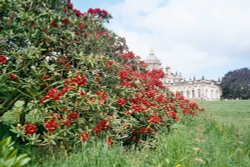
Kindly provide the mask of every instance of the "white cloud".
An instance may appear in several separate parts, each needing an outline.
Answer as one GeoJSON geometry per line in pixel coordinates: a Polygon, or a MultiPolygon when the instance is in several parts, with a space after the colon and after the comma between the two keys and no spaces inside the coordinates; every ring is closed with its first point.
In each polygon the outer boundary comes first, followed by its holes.
{"type": "Polygon", "coordinates": [[[204,74],[211,78],[221,77],[227,72],[233,68],[238,68],[245,65],[250,66],[250,0],[158,0],[124,0],[119,3],[106,5],[106,8],[111,12],[114,17],[111,23],[110,27],[118,34],[125,37],[131,50],[145,58],[148,54],[151,47],[153,47],[157,56],[162,60],[164,66],[171,65],[172,68],[181,72],[187,77],[195,75],[200,76],[204,74]]]}
{"type": "Polygon", "coordinates": [[[204,51],[197,49],[199,48],[195,48],[191,45],[187,44],[181,44],[173,47],[173,49],[168,52],[167,53],[165,59],[163,59],[163,62],[166,63],[176,70],[177,70],[177,68],[180,73],[181,71],[184,76],[196,76],[194,75],[201,77],[205,73],[204,71],[210,70],[218,66],[224,66],[228,63],[229,63],[227,58],[222,57],[213,55],[211,53],[204,51]]]}

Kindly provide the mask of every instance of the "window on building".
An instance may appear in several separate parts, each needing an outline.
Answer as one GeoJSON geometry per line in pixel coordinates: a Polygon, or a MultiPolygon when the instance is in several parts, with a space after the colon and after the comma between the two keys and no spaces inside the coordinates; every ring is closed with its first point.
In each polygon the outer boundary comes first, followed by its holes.
{"type": "Polygon", "coordinates": [[[189,94],[189,90],[187,90],[186,94],[187,92],[187,98],[191,98],[188,96],[190,96],[189,94]]]}
{"type": "Polygon", "coordinates": [[[213,100],[214,96],[214,92],[212,88],[211,93],[211,97],[213,100]]]}
{"type": "Polygon", "coordinates": [[[192,90],[192,98],[196,97],[195,96],[195,92],[196,91],[192,90]]]}
{"type": "Polygon", "coordinates": [[[198,96],[200,99],[201,95],[201,91],[202,90],[198,89],[198,96]]]}
{"type": "Polygon", "coordinates": [[[180,92],[183,97],[184,92],[182,91],[180,92]]]}

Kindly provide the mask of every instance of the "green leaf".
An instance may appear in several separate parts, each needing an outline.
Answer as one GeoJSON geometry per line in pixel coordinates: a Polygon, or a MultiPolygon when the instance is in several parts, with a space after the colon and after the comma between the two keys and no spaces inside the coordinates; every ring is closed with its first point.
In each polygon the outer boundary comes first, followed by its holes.
{"type": "Polygon", "coordinates": [[[16,107],[22,107],[24,105],[24,101],[19,100],[13,105],[16,107]]]}
{"type": "Polygon", "coordinates": [[[31,159],[32,158],[29,158],[27,154],[23,154],[19,156],[16,160],[16,163],[12,166],[16,166],[17,167],[26,165],[31,159]]]}
{"type": "Polygon", "coordinates": [[[18,152],[18,150],[16,149],[9,154],[7,159],[13,159],[14,158],[15,159],[18,152]]]}

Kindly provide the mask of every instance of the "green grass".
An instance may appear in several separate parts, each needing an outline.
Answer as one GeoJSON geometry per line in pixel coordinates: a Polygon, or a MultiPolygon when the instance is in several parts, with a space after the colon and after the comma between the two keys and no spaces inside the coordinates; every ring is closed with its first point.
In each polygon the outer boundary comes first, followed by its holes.
{"type": "Polygon", "coordinates": [[[164,132],[157,137],[156,147],[151,148],[146,146],[144,149],[136,149],[126,150],[121,146],[117,145],[112,148],[108,148],[105,144],[101,142],[83,143],[82,147],[75,148],[72,153],[68,154],[65,151],[55,152],[51,150],[44,151],[32,150],[32,163],[28,166],[40,166],[44,167],[51,166],[80,167],[78,166],[89,167],[125,167],[129,166],[138,167],[174,167],[178,164],[184,167],[194,167],[198,166],[215,167],[246,167],[250,166],[250,133],[243,135],[236,129],[232,127],[228,127],[220,123],[202,118],[197,118],[192,122],[190,122],[189,126],[185,126],[181,123],[176,124],[171,133],[166,136],[164,132]]]}
{"type": "Polygon", "coordinates": [[[207,117],[217,120],[219,122],[224,123],[228,125],[233,125],[241,129],[246,129],[250,128],[250,100],[229,100],[227,101],[209,101],[199,102],[200,106],[204,107],[206,109],[207,113],[207,117]]]}
{"type": "Polygon", "coordinates": [[[250,101],[206,101],[199,104],[206,108],[206,112],[191,120],[183,120],[174,125],[170,134],[163,132],[157,136],[157,140],[153,143],[146,143],[144,148],[136,149],[125,149],[121,146],[117,144],[110,148],[104,143],[100,141],[97,142],[93,141],[84,143],[80,146],[76,145],[74,149],[69,153],[62,148],[58,149],[37,147],[33,148],[28,147],[22,150],[30,153],[32,160],[28,167],[54,167],[77,167],[81,166],[86,167],[125,167],[129,166],[138,167],[197,167],[201,166],[208,167],[250,167],[250,120],[250,101]]]}

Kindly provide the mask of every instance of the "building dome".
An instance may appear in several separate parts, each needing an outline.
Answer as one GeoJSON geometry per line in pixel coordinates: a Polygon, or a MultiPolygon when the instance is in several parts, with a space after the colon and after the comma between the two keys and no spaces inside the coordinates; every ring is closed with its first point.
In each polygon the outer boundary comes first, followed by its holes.
{"type": "Polygon", "coordinates": [[[161,63],[159,59],[157,59],[159,58],[155,56],[153,49],[151,49],[149,54],[145,61],[145,62],[148,66],[149,71],[150,70],[153,69],[160,69],[161,67],[161,63]]]}

